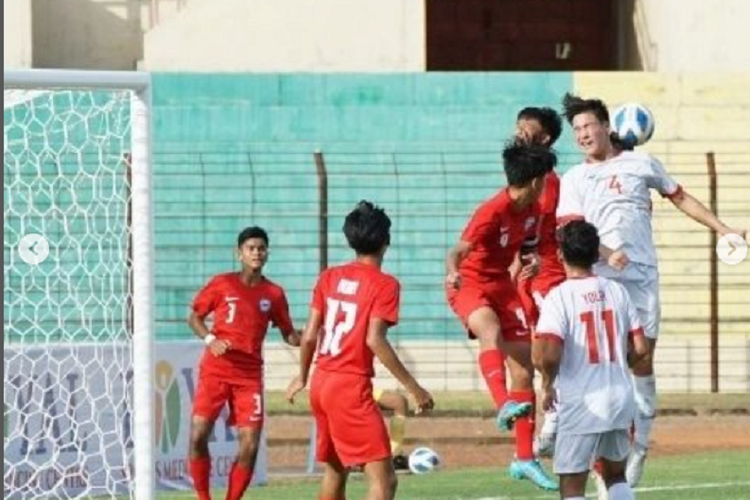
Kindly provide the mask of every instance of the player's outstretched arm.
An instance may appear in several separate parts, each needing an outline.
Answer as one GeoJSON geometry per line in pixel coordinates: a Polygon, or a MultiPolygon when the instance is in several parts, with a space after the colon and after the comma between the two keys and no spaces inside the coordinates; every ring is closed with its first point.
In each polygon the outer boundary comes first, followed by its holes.
{"type": "Polygon", "coordinates": [[[294,403],[294,397],[305,388],[308,380],[310,370],[318,340],[318,334],[322,325],[322,313],[316,309],[310,309],[310,315],[300,340],[300,358],[299,373],[290,383],[286,392],[286,398],[290,403],[294,403]]]}
{"type": "Polygon", "coordinates": [[[697,199],[683,190],[679,196],[670,197],[670,200],[678,209],[694,220],[711,229],[723,236],[729,234],[738,234],[746,239],[746,230],[742,229],[733,229],[724,224],[719,218],[697,199]]]}
{"type": "Polygon", "coordinates": [[[415,412],[419,414],[424,411],[432,409],[434,405],[432,395],[418,383],[412,375],[406,368],[396,354],[386,337],[388,327],[389,323],[380,318],[374,318],[369,321],[366,343],[380,361],[391,373],[408,391],[414,399],[416,404],[416,408],[415,412]]]}

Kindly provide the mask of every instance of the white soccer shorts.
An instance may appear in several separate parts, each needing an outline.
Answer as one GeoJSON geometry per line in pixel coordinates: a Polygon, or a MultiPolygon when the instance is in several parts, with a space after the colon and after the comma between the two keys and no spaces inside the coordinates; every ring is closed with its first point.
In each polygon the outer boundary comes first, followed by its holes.
{"type": "Polygon", "coordinates": [[[553,466],[555,474],[575,474],[589,471],[598,457],[614,462],[621,462],[627,459],[630,448],[629,432],[624,428],[603,433],[583,434],[568,434],[560,433],[557,438],[553,466]]]}
{"type": "Polygon", "coordinates": [[[627,265],[623,271],[618,271],[608,265],[601,263],[597,264],[594,270],[597,275],[615,280],[625,287],[638,313],[646,337],[654,340],[658,339],[661,310],[659,291],[659,276],[657,267],[632,262],[627,265]]]}

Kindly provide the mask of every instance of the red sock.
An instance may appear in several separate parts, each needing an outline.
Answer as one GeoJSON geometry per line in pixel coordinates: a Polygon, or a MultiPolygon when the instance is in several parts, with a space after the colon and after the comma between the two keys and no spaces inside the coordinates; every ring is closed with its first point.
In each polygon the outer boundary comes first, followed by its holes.
{"type": "Polygon", "coordinates": [[[603,477],[603,464],[602,459],[597,459],[594,463],[593,469],[598,475],[603,477]]]}
{"type": "Polygon", "coordinates": [[[210,491],[210,484],[211,461],[210,457],[204,457],[196,459],[189,459],[189,470],[194,484],[194,488],[197,494],[199,500],[211,500],[210,491]]]}
{"type": "Polygon", "coordinates": [[[489,350],[480,352],[479,359],[479,364],[481,371],[496,407],[498,410],[506,402],[508,395],[506,385],[506,373],[504,363],[504,356],[502,352],[498,350],[489,350]]]}
{"type": "Polygon", "coordinates": [[[535,393],[532,391],[518,391],[516,392],[511,392],[509,396],[511,400],[521,403],[527,402],[532,404],[532,408],[529,414],[518,418],[515,423],[516,437],[516,457],[520,460],[530,460],[534,458],[533,449],[533,438],[535,431],[535,393]]]}
{"type": "Polygon", "coordinates": [[[240,500],[248,487],[252,479],[253,471],[234,461],[230,472],[226,496],[226,500],[240,500]]]}

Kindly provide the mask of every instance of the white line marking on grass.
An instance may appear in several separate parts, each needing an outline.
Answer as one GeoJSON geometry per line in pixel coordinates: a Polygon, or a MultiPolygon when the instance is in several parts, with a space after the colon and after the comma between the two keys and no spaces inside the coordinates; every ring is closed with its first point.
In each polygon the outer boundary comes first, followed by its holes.
{"type": "MultiPolygon", "coordinates": [[[[701,489],[711,489],[740,486],[750,486],[750,481],[740,482],[712,483],[684,484],[644,487],[639,487],[635,489],[636,492],[641,493],[664,491],[698,490],[701,489]]],[[[510,497],[479,497],[481,498],[465,499],[466,500],[510,500],[510,497]]],[[[528,498],[549,500],[551,498],[549,493],[526,497],[528,498]]],[[[596,494],[586,496],[586,498],[597,498],[596,494]]]]}
{"type": "Polygon", "coordinates": [[[645,487],[634,488],[636,492],[674,491],[698,489],[709,489],[739,486],[750,486],[750,481],[746,481],[744,482],[711,483],[688,484],[676,485],[645,487]]]}

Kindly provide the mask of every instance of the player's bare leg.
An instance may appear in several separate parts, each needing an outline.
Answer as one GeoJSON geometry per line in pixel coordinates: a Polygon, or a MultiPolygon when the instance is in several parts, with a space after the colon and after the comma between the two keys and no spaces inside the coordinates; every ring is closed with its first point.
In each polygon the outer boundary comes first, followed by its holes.
{"type": "Polygon", "coordinates": [[[226,496],[226,500],[240,500],[252,480],[254,470],[261,437],[261,428],[238,427],[239,450],[230,472],[228,486],[226,496]]]}
{"type": "Polygon", "coordinates": [[[349,473],[349,469],[341,463],[338,457],[334,456],[329,461],[324,464],[324,474],[321,483],[319,494],[319,500],[344,500],[346,496],[346,484],[349,473]]]}
{"type": "Polygon", "coordinates": [[[629,458],[626,473],[628,484],[634,487],[638,484],[643,474],[644,464],[648,449],[650,436],[654,419],[656,414],[656,392],[653,363],[653,358],[656,346],[656,339],[649,339],[649,351],[648,355],[632,366],[635,385],[635,399],[638,410],[634,424],[634,439],[632,452],[629,458]]]}
{"type": "Polygon", "coordinates": [[[601,464],[601,471],[603,479],[608,491],[609,500],[635,500],[635,495],[625,479],[625,475],[626,461],[612,461],[601,458],[597,461],[601,464]]]}
{"type": "Polygon", "coordinates": [[[516,458],[511,464],[509,471],[511,476],[517,479],[528,479],[541,488],[554,491],[558,489],[558,483],[544,469],[539,461],[535,458],[533,450],[533,443],[535,427],[535,405],[536,397],[533,386],[534,370],[531,357],[531,344],[527,342],[504,342],[504,349],[507,354],[507,363],[511,378],[511,390],[509,396],[511,400],[530,405],[531,409],[527,414],[518,417],[515,422],[516,438],[516,458]]]}
{"type": "Polygon", "coordinates": [[[588,471],[572,474],[561,474],[559,487],[562,499],[573,500],[584,500],[588,471]]]}
{"type": "Polygon", "coordinates": [[[365,500],[391,500],[395,497],[398,481],[391,459],[387,458],[376,462],[371,462],[364,465],[364,472],[368,480],[369,486],[368,494],[365,500]]]}
{"type": "Polygon", "coordinates": [[[208,441],[213,428],[214,422],[199,416],[193,416],[191,424],[191,428],[189,448],[189,468],[196,492],[198,500],[211,500],[210,493],[210,480],[211,460],[209,452],[208,441]]]}
{"type": "Polygon", "coordinates": [[[402,446],[405,438],[406,426],[406,421],[409,409],[408,399],[402,394],[391,391],[383,391],[376,400],[380,407],[386,409],[391,410],[393,414],[390,419],[389,427],[389,431],[391,450],[393,457],[394,469],[408,470],[408,457],[402,453],[402,446]]]}

